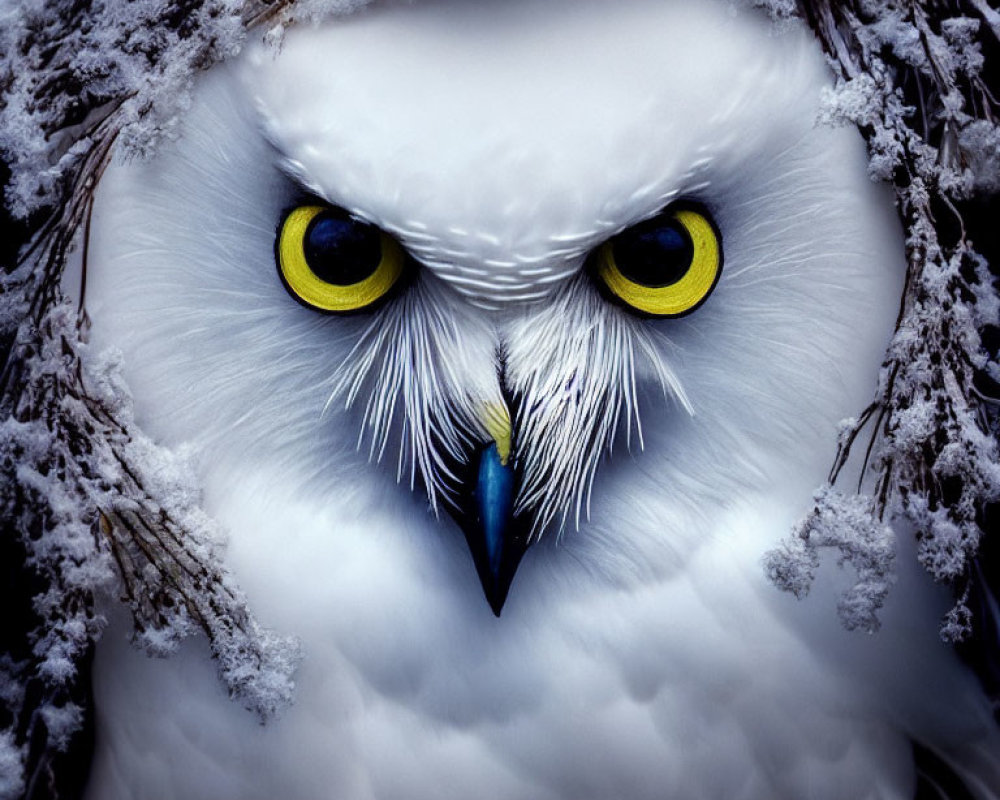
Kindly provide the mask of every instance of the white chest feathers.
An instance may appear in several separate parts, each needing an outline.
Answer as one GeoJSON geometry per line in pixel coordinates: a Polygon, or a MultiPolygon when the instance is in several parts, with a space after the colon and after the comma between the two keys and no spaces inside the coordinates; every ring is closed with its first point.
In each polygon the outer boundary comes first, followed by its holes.
{"type": "Polygon", "coordinates": [[[290,31],[280,52],[258,48],[204,77],[179,139],[150,161],[108,173],[95,211],[88,293],[94,348],[120,347],[140,425],[163,445],[192,447],[204,485],[204,506],[229,531],[228,561],[262,621],[304,643],[296,704],[265,728],[225,697],[203,644],[191,640],[175,658],[157,662],[129,649],[120,619],[103,642],[95,668],[100,738],[90,798],[198,798],[818,798],[911,797],[914,784],[910,736],[938,749],[968,775],[996,775],[986,701],[924,620],[941,598],[917,575],[901,574],[878,635],[866,638],[840,631],[831,600],[840,577],[833,569],[802,604],[765,583],[759,560],[806,510],[833,453],[836,422],[865,406],[895,314],[902,248],[888,197],[869,183],[858,136],[813,124],[826,70],[816,45],[799,29],[776,35],[760,18],[722,2],[435,2],[382,5],[316,28],[290,31]],[[289,208],[335,206],[393,238],[406,254],[408,273],[375,307],[350,315],[321,314],[290,297],[275,267],[275,238],[289,208]],[[725,259],[707,298],[687,316],[652,318],[612,295],[593,266],[603,244],[681,202],[709,217],[725,259]],[[449,500],[466,447],[504,438],[483,408],[507,408],[513,509],[550,523],[526,551],[500,618],[490,612],[449,500]]]}

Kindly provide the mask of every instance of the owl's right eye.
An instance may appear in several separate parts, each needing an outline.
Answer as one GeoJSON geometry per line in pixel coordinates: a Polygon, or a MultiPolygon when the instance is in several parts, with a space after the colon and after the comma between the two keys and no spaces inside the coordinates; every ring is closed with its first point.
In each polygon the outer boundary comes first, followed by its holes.
{"type": "Polygon", "coordinates": [[[280,226],[275,247],[277,267],[283,283],[294,298],[316,310],[335,313],[346,313],[369,308],[387,295],[402,275],[406,259],[405,253],[397,242],[375,226],[353,216],[342,208],[314,205],[304,205],[295,208],[285,216],[280,226]]]}

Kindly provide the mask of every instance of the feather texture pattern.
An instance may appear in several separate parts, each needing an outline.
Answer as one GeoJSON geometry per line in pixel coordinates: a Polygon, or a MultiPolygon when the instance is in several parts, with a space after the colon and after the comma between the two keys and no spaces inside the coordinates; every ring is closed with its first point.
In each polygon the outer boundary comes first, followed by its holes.
{"type": "Polygon", "coordinates": [[[194,453],[208,511],[231,533],[227,560],[264,623],[303,641],[296,704],[264,728],[222,696],[202,647],[192,643],[171,661],[146,661],[111,631],[97,658],[99,749],[89,797],[600,798],[906,798],[916,786],[910,738],[920,739],[985,799],[1000,783],[999,739],[982,693],[926,623],[947,603],[916,569],[902,568],[879,636],[861,639],[842,630],[824,597],[836,595],[842,576],[821,572],[811,597],[800,604],[766,584],[760,558],[804,512],[824,475],[837,424],[868,397],[894,318],[902,273],[900,236],[888,196],[869,183],[859,137],[815,125],[826,69],[814,43],[797,27],[777,36],[752,14],[718,3],[621,1],[613,15],[597,0],[495,3],[428,2],[377,5],[353,18],[289,32],[279,53],[263,47],[204,77],[180,137],[150,162],[122,166],[105,177],[96,209],[89,295],[94,350],[119,348],[141,426],[160,442],[194,453]],[[371,315],[321,316],[291,300],[277,278],[272,254],[277,221],[306,192],[344,208],[395,236],[415,262],[412,280],[371,315]],[[681,198],[702,204],[721,231],[726,266],[714,294],[693,315],[671,320],[641,318],[603,298],[586,265],[593,248],[681,198]],[[521,479],[515,506],[535,515],[534,539],[499,620],[483,602],[459,527],[438,510],[455,496],[455,463],[492,436],[483,409],[510,407],[512,456],[521,479]]]}

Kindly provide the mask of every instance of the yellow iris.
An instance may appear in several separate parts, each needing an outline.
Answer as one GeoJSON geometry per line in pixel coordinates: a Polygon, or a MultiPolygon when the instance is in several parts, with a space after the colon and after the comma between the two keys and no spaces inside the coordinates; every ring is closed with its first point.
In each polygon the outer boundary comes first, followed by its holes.
{"type": "Polygon", "coordinates": [[[685,268],[680,278],[666,285],[646,285],[626,277],[615,260],[614,239],[607,242],[598,250],[597,274],[611,293],[633,309],[648,315],[664,317],[679,316],[696,308],[712,291],[721,271],[722,253],[719,238],[711,222],[701,213],[688,209],[680,209],[670,214],[670,218],[680,225],[691,241],[690,264],[680,265],[685,268]]]}
{"type": "MultiPolygon", "coordinates": [[[[399,243],[379,230],[381,257],[364,279],[342,284],[326,280],[317,274],[320,265],[310,265],[307,255],[306,242],[310,232],[310,226],[318,216],[329,209],[319,206],[300,206],[292,211],[283,222],[279,234],[277,248],[278,266],[284,281],[291,292],[305,303],[319,310],[333,312],[350,312],[368,307],[386,295],[403,273],[406,257],[399,243]]],[[[325,276],[336,272],[336,265],[323,265],[325,276]]]]}

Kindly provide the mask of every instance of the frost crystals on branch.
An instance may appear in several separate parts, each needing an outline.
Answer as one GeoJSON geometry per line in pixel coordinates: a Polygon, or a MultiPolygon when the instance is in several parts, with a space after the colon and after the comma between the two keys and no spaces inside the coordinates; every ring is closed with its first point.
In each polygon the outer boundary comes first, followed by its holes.
{"type": "MultiPolygon", "coordinates": [[[[143,154],[171,130],[196,73],[239,50],[249,27],[291,20],[290,0],[99,0],[92,2],[8,0],[0,5],[0,181],[5,190],[0,212],[0,480],[0,641],[0,798],[54,798],[80,790],[66,754],[80,728],[87,699],[89,656],[104,624],[94,599],[117,583],[132,611],[138,641],[161,654],[189,631],[204,630],[230,692],[266,719],[290,699],[297,646],[258,626],[219,560],[216,531],[201,512],[180,460],[154,446],[134,427],[127,393],[108,371],[89,373],[82,342],[85,317],[64,300],[60,286],[68,249],[88,216],[93,193],[114,148],[127,155],[143,154]]],[[[315,0],[293,16],[314,16],[358,4],[352,0],[315,0]]]]}
{"type": "Polygon", "coordinates": [[[820,562],[818,548],[836,548],[839,552],[838,564],[850,563],[857,572],[857,582],[841,596],[838,607],[840,617],[846,629],[873,632],[880,627],[876,612],[882,605],[893,582],[893,566],[895,558],[895,540],[892,530],[872,515],[868,498],[858,494],[846,495],[827,485],[815,494],[815,508],[798,526],[793,537],[765,557],[765,571],[772,581],[802,599],[808,592],[820,562]]]}
{"type": "Polygon", "coordinates": [[[182,460],[150,443],[134,426],[127,392],[110,367],[86,372],[74,309],[64,302],[49,308],[40,318],[37,340],[18,337],[2,378],[4,396],[14,400],[0,423],[0,500],[5,526],[4,551],[18,550],[37,592],[20,622],[28,626],[20,641],[4,643],[10,652],[0,663],[0,703],[13,724],[0,735],[0,746],[19,751],[26,767],[25,775],[7,774],[0,779],[8,797],[58,796],[59,757],[81,725],[87,678],[79,673],[104,623],[93,602],[98,593],[114,590],[115,576],[134,619],[136,640],[153,654],[164,655],[184,636],[200,628],[207,634],[222,677],[231,693],[266,720],[291,699],[298,646],[258,626],[218,558],[218,531],[197,506],[199,494],[182,460]]]}
{"type": "Polygon", "coordinates": [[[995,235],[996,194],[1000,191],[1000,129],[997,125],[997,101],[985,79],[985,52],[995,55],[1000,47],[998,16],[981,1],[934,3],[887,0],[801,0],[800,9],[820,37],[837,78],[836,88],[826,96],[825,121],[857,124],[868,143],[872,179],[892,181],[906,234],[907,277],[895,333],[882,367],[874,403],[857,419],[846,424],[829,482],[835,482],[862,430],[871,425],[861,483],[870,482],[871,495],[849,499],[827,487],[817,495],[817,505],[788,545],[767,555],[768,574],[780,586],[801,596],[811,580],[819,546],[836,546],[859,573],[856,600],[840,612],[849,628],[862,619],[873,621],[889,583],[875,580],[878,570],[887,578],[891,559],[871,559],[871,537],[887,516],[905,519],[916,531],[919,561],[937,580],[951,584],[959,601],[942,624],[942,637],[954,641],[970,635],[973,616],[967,605],[986,505],[1000,501],[997,402],[982,387],[996,387],[1000,368],[983,348],[979,332],[1000,322],[996,279],[975,244],[995,235]]]}

